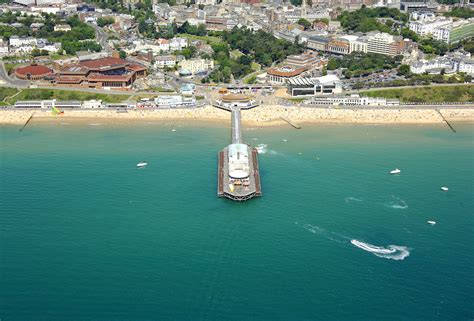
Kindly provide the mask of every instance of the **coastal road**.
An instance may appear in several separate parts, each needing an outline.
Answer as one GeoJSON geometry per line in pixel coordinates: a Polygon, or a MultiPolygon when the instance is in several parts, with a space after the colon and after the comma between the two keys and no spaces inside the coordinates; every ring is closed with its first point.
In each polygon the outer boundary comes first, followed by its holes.
{"type": "Polygon", "coordinates": [[[4,87],[24,88],[28,88],[30,83],[27,81],[18,79],[10,78],[5,68],[4,62],[0,60],[0,80],[2,81],[0,85],[4,87]]]}

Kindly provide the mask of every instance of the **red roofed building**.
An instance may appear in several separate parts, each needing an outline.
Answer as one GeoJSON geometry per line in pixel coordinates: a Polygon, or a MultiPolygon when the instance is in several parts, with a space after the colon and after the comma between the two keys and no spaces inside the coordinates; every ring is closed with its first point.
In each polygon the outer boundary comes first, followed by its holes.
{"type": "Polygon", "coordinates": [[[139,78],[145,77],[147,68],[141,65],[133,63],[123,59],[114,57],[106,57],[98,59],[82,61],[78,63],[64,67],[59,72],[55,80],[55,84],[68,85],[78,85],[91,88],[113,87],[118,88],[130,88],[134,81],[139,78]]]}
{"type": "Polygon", "coordinates": [[[306,67],[297,68],[293,68],[289,66],[283,66],[285,67],[277,68],[272,68],[268,70],[267,71],[267,75],[268,79],[271,83],[280,84],[284,84],[288,82],[288,80],[299,76],[308,70],[306,67]]]}
{"type": "Polygon", "coordinates": [[[43,65],[31,64],[30,66],[22,67],[17,68],[15,71],[15,76],[20,79],[33,80],[38,80],[46,78],[44,77],[52,76],[53,74],[53,70],[43,65]]]}

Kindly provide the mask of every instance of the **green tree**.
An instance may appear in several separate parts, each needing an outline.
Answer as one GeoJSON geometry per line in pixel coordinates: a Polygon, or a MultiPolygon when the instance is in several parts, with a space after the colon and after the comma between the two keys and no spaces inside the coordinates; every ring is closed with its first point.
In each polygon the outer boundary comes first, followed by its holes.
{"type": "Polygon", "coordinates": [[[311,23],[307,20],[303,18],[301,18],[296,22],[300,25],[303,26],[305,30],[310,29],[311,27],[311,23]]]}

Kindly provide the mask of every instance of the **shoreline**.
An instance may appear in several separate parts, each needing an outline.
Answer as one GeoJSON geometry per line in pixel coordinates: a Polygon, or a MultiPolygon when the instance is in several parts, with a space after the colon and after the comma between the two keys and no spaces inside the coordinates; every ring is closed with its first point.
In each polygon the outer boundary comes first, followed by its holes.
{"type": "MultiPolygon", "coordinates": [[[[474,122],[474,108],[464,108],[414,109],[367,109],[361,108],[347,109],[300,107],[286,107],[275,105],[267,105],[248,110],[242,110],[242,121],[245,126],[275,126],[288,125],[281,117],[298,124],[333,123],[360,124],[446,124],[437,111],[438,109],[448,121],[457,122],[474,122]]],[[[81,123],[93,121],[108,123],[131,123],[147,121],[171,122],[184,121],[211,123],[221,123],[230,124],[230,112],[213,107],[208,106],[194,109],[139,110],[131,110],[126,113],[118,113],[114,110],[66,110],[64,115],[54,115],[48,110],[0,110],[0,125],[23,125],[33,113],[33,121],[48,122],[68,122],[81,123]]]]}

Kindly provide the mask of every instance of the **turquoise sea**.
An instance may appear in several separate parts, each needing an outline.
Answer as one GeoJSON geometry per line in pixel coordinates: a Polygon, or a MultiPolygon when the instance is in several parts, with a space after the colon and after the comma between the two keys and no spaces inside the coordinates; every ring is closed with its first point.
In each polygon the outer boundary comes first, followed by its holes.
{"type": "Polygon", "coordinates": [[[266,144],[265,154],[260,154],[263,197],[242,204],[216,197],[217,152],[230,142],[230,131],[227,124],[142,122],[129,125],[113,125],[96,121],[74,124],[33,122],[21,134],[16,127],[0,127],[1,150],[0,279],[0,321],[286,320],[474,320],[474,125],[456,123],[457,134],[442,126],[306,125],[300,131],[284,127],[245,129],[244,138],[251,145],[266,144]],[[148,160],[148,168],[136,169],[136,162],[148,160]],[[402,174],[393,176],[387,172],[399,167],[402,174]],[[440,186],[449,186],[449,192],[441,192],[440,186]]]}

